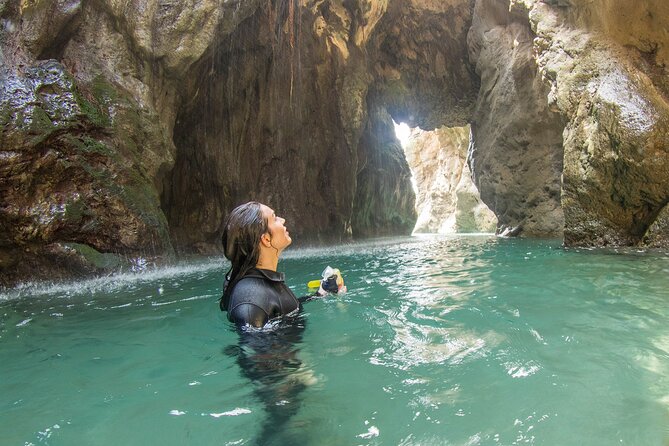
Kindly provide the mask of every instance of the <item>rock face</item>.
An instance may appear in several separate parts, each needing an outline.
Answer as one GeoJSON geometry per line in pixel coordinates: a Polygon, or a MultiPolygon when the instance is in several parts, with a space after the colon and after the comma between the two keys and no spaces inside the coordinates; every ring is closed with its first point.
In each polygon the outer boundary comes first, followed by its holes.
{"type": "Polygon", "coordinates": [[[669,205],[666,205],[662,210],[647,230],[642,239],[641,246],[645,248],[658,248],[669,249],[669,237],[666,236],[669,234],[669,205]]]}
{"type": "Polygon", "coordinates": [[[376,28],[377,35],[373,37],[369,50],[372,59],[369,63],[375,81],[373,88],[396,122],[405,122],[410,126],[430,130],[444,126],[452,127],[463,126],[469,123],[479,87],[479,81],[469,60],[466,38],[472,22],[473,2],[468,0],[406,0],[391,2],[386,13],[376,28]]]}
{"type": "Polygon", "coordinates": [[[669,6],[666,2],[649,1],[633,5],[623,1],[592,2],[571,0],[559,1],[500,1],[478,0],[469,37],[470,54],[481,78],[481,89],[472,123],[473,141],[469,160],[483,199],[500,219],[500,231],[513,234],[556,235],[564,229],[564,244],[575,246],[637,245],[669,200],[667,121],[667,26],[669,22],[669,6]]]}
{"type": "Polygon", "coordinates": [[[469,163],[482,198],[499,219],[499,232],[504,234],[545,237],[561,237],[564,225],[564,219],[560,201],[562,165],[562,134],[564,123],[560,115],[550,110],[546,98],[548,90],[541,78],[534,56],[533,40],[534,36],[527,18],[527,12],[517,5],[491,0],[478,0],[476,5],[474,22],[468,36],[471,59],[481,80],[481,87],[471,124],[472,134],[469,163]]]}
{"type": "Polygon", "coordinates": [[[115,271],[120,267],[142,268],[154,259],[168,259],[174,252],[167,221],[159,203],[164,177],[173,168],[175,151],[171,133],[175,114],[176,85],[173,78],[182,75],[211,42],[212,26],[207,24],[212,11],[218,12],[218,3],[198,3],[196,7],[179,11],[158,8],[158,2],[131,7],[115,3],[56,2],[47,0],[34,2],[7,1],[0,5],[2,17],[0,91],[0,189],[2,193],[0,204],[0,284],[11,284],[21,280],[54,279],[115,271]]]}
{"type": "Polygon", "coordinates": [[[415,220],[409,170],[405,160],[395,155],[386,138],[362,137],[374,129],[387,133],[385,106],[367,94],[374,78],[367,70],[367,48],[386,6],[383,2],[363,2],[345,7],[338,2],[308,2],[301,6],[291,2],[266,3],[202,57],[187,76],[174,130],[174,139],[178,149],[175,167],[167,180],[163,203],[177,248],[187,251],[210,252],[217,249],[225,216],[234,205],[252,199],[266,202],[284,216],[296,241],[341,241],[356,235],[409,234],[415,220]],[[373,176],[393,172],[379,183],[373,176]],[[369,187],[380,184],[373,195],[369,187]]]}
{"type": "Polygon", "coordinates": [[[0,163],[0,187],[2,194],[0,213],[0,261],[8,281],[15,277],[48,278],[71,275],[74,270],[86,273],[119,265],[121,261],[99,263],[96,251],[119,254],[130,258],[169,254],[172,249],[166,221],[159,207],[158,195],[152,181],[170,156],[156,162],[157,153],[170,146],[168,138],[163,138],[163,146],[155,145],[162,135],[153,128],[154,116],[136,109],[130,100],[102,79],[78,86],[60,63],[50,60],[16,72],[7,73],[0,91],[0,142],[3,148],[0,163]]]}
{"type": "Polygon", "coordinates": [[[417,233],[468,233],[495,232],[497,225],[497,218],[480,199],[478,191],[473,183],[470,171],[466,161],[469,144],[470,130],[468,126],[457,128],[442,128],[429,132],[414,129],[405,150],[407,159],[417,187],[416,206],[418,217],[414,230],[417,233]]]}
{"type": "Polygon", "coordinates": [[[192,1],[167,3],[156,0],[80,2],[3,0],[0,4],[0,191],[0,275],[3,285],[23,279],[105,271],[126,259],[167,258],[174,252],[219,252],[223,218],[236,204],[253,198],[268,203],[285,216],[297,241],[340,241],[356,236],[408,233],[416,220],[408,167],[394,138],[389,118],[428,130],[471,124],[472,140],[467,159],[482,199],[497,215],[500,233],[528,236],[561,236],[568,245],[662,245],[669,237],[663,223],[669,198],[667,35],[669,4],[663,0],[632,3],[625,0],[357,0],[192,1]]]}
{"type": "Polygon", "coordinates": [[[536,46],[540,51],[538,62],[540,71],[550,86],[549,105],[568,120],[564,132],[564,160],[562,202],[565,215],[565,243],[571,245],[637,245],[669,200],[669,83],[667,73],[669,51],[666,30],[669,25],[669,6],[668,2],[648,1],[633,5],[623,1],[605,1],[597,5],[584,1],[572,1],[566,8],[542,3],[533,4],[529,16],[537,35],[536,46]]]}
{"type": "Polygon", "coordinates": [[[394,133],[394,125],[390,115],[380,107],[375,110],[370,110],[370,118],[362,137],[358,157],[357,191],[354,203],[352,227],[352,236],[359,237],[400,234],[410,234],[416,223],[414,194],[408,194],[404,187],[411,186],[411,173],[401,145],[394,133]],[[378,196],[386,197],[384,201],[376,200],[378,196]]]}

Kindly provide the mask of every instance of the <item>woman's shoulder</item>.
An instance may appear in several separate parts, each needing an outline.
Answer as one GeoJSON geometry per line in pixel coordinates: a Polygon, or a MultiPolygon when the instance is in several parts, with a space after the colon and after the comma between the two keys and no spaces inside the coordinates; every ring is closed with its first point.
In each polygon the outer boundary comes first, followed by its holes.
{"type": "Polygon", "coordinates": [[[264,278],[260,277],[252,276],[245,276],[236,283],[231,293],[231,298],[242,298],[248,296],[259,295],[257,294],[267,289],[269,287],[264,278]]]}

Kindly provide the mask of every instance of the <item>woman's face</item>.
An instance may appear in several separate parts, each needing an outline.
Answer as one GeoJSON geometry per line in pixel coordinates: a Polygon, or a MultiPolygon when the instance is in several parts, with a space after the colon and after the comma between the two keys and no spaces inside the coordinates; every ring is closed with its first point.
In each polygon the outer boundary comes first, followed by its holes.
{"type": "Polygon", "coordinates": [[[291,244],[292,240],[287,229],[284,224],[286,219],[276,216],[274,211],[266,205],[262,205],[262,211],[264,216],[268,223],[268,231],[271,237],[271,245],[276,249],[281,251],[291,244]]]}

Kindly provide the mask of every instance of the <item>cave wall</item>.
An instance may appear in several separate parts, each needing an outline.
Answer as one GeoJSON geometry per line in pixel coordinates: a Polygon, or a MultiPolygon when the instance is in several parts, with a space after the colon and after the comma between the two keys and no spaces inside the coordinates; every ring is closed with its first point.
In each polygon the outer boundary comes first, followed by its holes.
{"type": "MultiPolygon", "coordinates": [[[[664,227],[654,224],[669,201],[669,79],[667,71],[669,4],[661,1],[645,1],[633,4],[616,0],[593,3],[582,1],[532,3],[529,15],[535,33],[539,69],[550,88],[548,96],[549,105],[567,119],[564,134],[564,159],[562,201],[565,217],[565,243],[569,245],[602,246],[635,246],[641,244],[650,228],[664,227]]],[[[660,247],[669,234],[660,235],[655,230],[654,243],[660,247]]]]}
{"type": "Polygon", "coordinates": [[[162,201],[177,248],[207,253],[217,248],[225,215],[234,205],[252,199],[268,202],[285,217],[297,242],[346,240],[355,237],[411,233],[415,219],[410,173],[391,125],[390,116],[413,117],[413,124],[430,125],[445,120],[465,122],[473,107],[477,84],[476,78],[466,61],[468,52],[464,41],[471,16],[471,2],[455,1],[437,3],[418,1],[394,2],[373,1],[333,2],[272,2],[261,7],[201,59],[189,73],[175,129],[176,163],[162,201]],[[426,30],[423,21],[435,24],[426,30]]]}
{"type": "Polygon", "coordinates": [[[445,0],[441,1],[407,0],[392,3],[387,14],[383,16],[368,49],[370,55],[369,70],[374,77],[375,94],[396,122],[404,122],[410,126],[430,130],[446,125],[450,127],[464,126],[469,123],[479,88],[479,80],[469,59],[466,39],[473,20],[474,2],[470,0],[445,0]]]}
{"type": "MultiPolygon", "coordinates": [[[[138,108],[132,94],[118,86],[100,72],[90,72],[82,79],[66,57],[69,44],[76,33],[95,14],[91,8],[76,2],[65,4],[53,2],[4,2],[2,10],[2,70],[0,88],[0,145],[2,152],[0,161],[2,200],[0,207],[0,253],[1,283],[7,283],[23,277],[34,279],[68,277],[75,273],[87,274],[110,266],[117,266],[126,258],[169,254],[172,250],[165,219],[159,207],[155,176],[169,168],[171,143],[158,124],[155,112],[138,108]],[[120,256],[104,256],[112,252],[120,256]]],[[[110,21],[102,20],[97,22],[108,25],[110,21]]]]}
{"type": "Polygon", "coordinates": [[[168,223],[160,204],[165,176],[172,170],[176,149],[172,137],[180,79],[211,44],[215,29],[234,28],[244,17],[246,6],[220,6],[218,2],[191,2],[180,8],[166,8],[156,1],[125,3],[110,1],[91,2],[42,0],[33,2],[3,1],[0,5],[0,187],[0,285],[15,283],[20,280],[60,279],[116,271],[120,268],[142,269],[155,261],[169,259],[174,251],[168,223]]]}
{"type": "Polygon", "coordinates": [[[179,148],[175,168],[166,182],[171,185],[163,201],[176,243],[184,249],[206,252],[217,248],[225,216],[235,205],[252,199],[266,202],[285,218],[296,241],[339,241],[350,236],[357,167],[358,142],[366,117],[365,93],[369,82],[360,48],[351,37],[357,18],[340,4],[313,4],[308,7],[286,2],[264,5],[212,49],[193,69],[185,86],[184,102],[176,121],[175,142],[179,148]]]}
{"type": "Polygon", "coordinates": [[[123,263],[146,264],[147,258],[167,258],[174,252],[218,252],[222,221],[235,204],[251,199],[265,201],[285,216],[297,241],[340,241],[355,236],[406,233],[415,217],[408,169],[392,133],[389,118],[426,129],[472,125],[468,162],[483,201],[497,214],[501,234],[528,236],[561,236],[569,246],[637,245],[667,246],[666,211],[669,200],[667,34],[669,4],[661,0],[646,0],[632,4],[623,0],[370,0],[189,1],[169,4],[155,0],[80,2],[3,0],[0,4],[0,230],[1,281],[102,272],[123,263]]]}
{"type": "Polygon", "coordinates": [[[301,2],[297,1],[191,2],[167,5],[156,1],[118,2],[60,2],[45,0],[33,2],[6,1],[1,4],[2,114],[2,189],[0,257],[2,283],[8,284],[27,277],[35,279],[107,272],[170,256],[174,252],[219,252],[221,228],[226,215],[236,204],[253,198],[268,203],[286,218],[297,241],[339,241],[351,238],[357,185],[373,182],[367,172],[396,171],[391,196],[368,195],[378,209],[391,207],[373,218],[358,218],[359,234],[408,233],[414,215],[411,205],[393,212],[395,202],[413,202],[407,167],[395,158],[372,157],[377,168],[358,172],[358,153],[371,154],[376,148],[358,146],[368,119],[367,88],[374,78],[367,71],[367,46],[377,24],[387,10],[387,2],[301,2]]]}
{"type": "Polygon", "coordinates": [[[399,140],[395,137],[393,120],[385,108],[378,105],[376,109],[369,110],[369,118],[362,136],[358,153],[356,192],[353,209],[352,235],[357,238],[411,233],[416,224],[415,197],[412,190],[408,194],[405,188],[411,188],[411,173],[399,140]]]}
{"type": "Polygon", "coordinates": [[[668,3],[659,1],[646,1],[634,4],[620,0],[594,2],[575,0],[478,0],[469,36],[470,56],[481,79],[481,87],[472,121],[472,142],[469,161],[482,198],[499,217],[501,234],[538,236],[563,234],[567,246],[662,246],[669,234],[661,235],[662,224],[654,224],[667,204],[669,189],[667,158],[667,45],[668,3]]]}
{"type": "Polygon", "coordinates": [[[560,114],[550,109],[547,100],[548,89],[543,81],[534,57],[534,35],[527,17],[527,10],[498,0],[478,0],[476,5],[474,22],[468,36],[471,59],[482,82],[471,122],[471,136],[469,164],[482,199],[498,218],[498,231],[502,234],[541,237],[562,237],[564,219],[561,205],[562,143],[563,120],[560,114]]]}

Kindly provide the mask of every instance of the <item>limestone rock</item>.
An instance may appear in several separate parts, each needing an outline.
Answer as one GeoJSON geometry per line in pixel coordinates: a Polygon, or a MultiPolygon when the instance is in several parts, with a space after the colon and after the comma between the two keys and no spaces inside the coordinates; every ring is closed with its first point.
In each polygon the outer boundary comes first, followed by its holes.
{"type": "Polygon", "coordinates": [[[179,151],[163,200],[174,239],[183,251],[213,252],[218,248],[225,216],[236,204],[253,199],[267,203],[285,218],[296,242],[311,240],[341,240],[349,232],[357,169],[357,140],[364,124],[367,80],[356,71],[354,61],[359,55],[348,40],[350,28],[349,10],[337,10],[339,22],[333,18],[332,29],[320,29],[315,26],[323,16],[306,14],[302,17],[290,16],[289,10],[275,16],[273,10],[260,9],[194,67],[183,87],[185,93],[175,125],[175,141],[179,151]],[[337,71],[337,63],[352,68],[337,71]],[[317,54],[323,57],[301,57],[300,54],[317,54]]]}
{"type": "Polygon", "coordinates": [[[480,199],[478,191],[472,181],[470,172],[466,160],[469,143],[469,126],[460,128],[442,128],[429,132],[415,129],[405,149],[406,156],[416,184],[417,192],[416,206],[418,217],[414,231],[420,233],[448,233],[495,232],[497,221],[494,215],[480,199]]]}
{"type": "Polygon", "coordinates": [[[669,205],[666,205],[655,219],[646,232],[642,240],[642,246],[649,248],[660,248],[669,249],[669,205]]]}
{"type": "Polygon", "coordinates": [[[22,275],[32,279],[50,277],[51,263],[63,253],[48,247],[61,242],[74,242],[87,245],[103,252],[121,253],[130,256],[165,254],[171,251],[166,222],[159,206],[159,199],[139,160],[145,151],[142,121],[126,98],[116,96],[116,91],[103,81],[80,87],[57,61],[46,61],[21,72],[7,72],[0,86],[0,187],[3,193],[0,208],[0,250],[4,257],[2,283],[8,283],[22,275]]]}
{"type": "Polygon", "coordinates": [[[463,126],[469,122],[478,89],[478,79],[469,62],[466,38],[472,19],[471,1],[465,0],[448,0],[442,1],[411,0],[393,2],[384,18],[377,27],[377,34],[372,40],[370,48],[373,56],[372,64],[378,95],[396,122],[405,122],[411,126],[431,130],[445,125],[450,127],[463,126]]]}
{"type": "Polygon", "coordinates": [[[530,16],[537,35],[536,44],[539,54],[537,58],[541,73],[550,84],[549,103],[568,120],[564,133],[564,162],[562,204],[565,214],[565,241],[566,245],[593,246],[626,246],[638,244],[669,197],[669,117],[666,28],[669,23],[669,6],[666,2],[652,1],[633,6],[621,1],[607,1],[597,7],[587,2],[575,1],[567,8],[557,8],[538,2],[531,6],[530,16]]]}
{"type": "Polygon", "coordinates": [[[17,5],[21,19],[16,23],[10,20],[12,27],[21,26],[20,37],[25,47],[29,51],[38,59],[47,59],[57,56],[59,48],[69,39],[80,23],[82,4],[81,0],[67,0],[63,1],[43,0],[21,2],[17,5]]]}
{"type": "MultiPolygon", "coordinates": [[[[392,127],[368,123],[370,110],[375,110],[379,101],[368,89],[375,79],[367,70],[367,46],[374,45],[375,30],[384,22],[385,2],[355,2],[307,2],[302,8],[302,15],[291,9],[274,9],[271,4],[262,7],[194,66],[183,88],[185,94],[175,126],[175,141],[178,148],[176,163],[163,198],[174,241],[185,251],[211,252],[218,249],[225,216],[236,204],[252,199],[266,202],[285,217],[296,242],[347,240],[352,234],[409,233],[414,216],[413,206],[403,205],[413,201],[413,193],[399,162],[391,150],[388,165],[397,165],[396,176],[384,179],[389,196],[361,191],[364,184],[376,184],[358,160],[373,158],[373,151],[385,151],[385,137],[360,141],[369,125],[392,136],[392,127]],[[378,220],[371,219],[367,209],[378,209],[378,220]],[[365,196],[369,203],[359,207],[359,196],[365,196]]],[[[371,171],[377,174],[387,170],[382,162],[371,171]]]]}
{"type": "MultiPolygon", "coordinates": [[[[101,253],[170,255],[173,245],[181,252],[220,252],[220,234],[225,215],[238,203],[252,199],[267,202],[286,218],[297,241],[340,241],[352,236],[407,233],[416,217],[406,163],[395,141],[389,118],[428,130],[470,125],[472,135],[467,161],[482,199],[498,217],[500,233],[527,236],[561,236],[569,246],[663,244],[663,210],[669,200],[669,80],[668,3],[663,0],[599,0],[370,0],[240,1],[189,0],[181,3],[150,0],[82,2],[78,0],[0,0],[0,105],[1,143],[0,262],[4,284],[30,271],[101,271],[82,249],[72,251],[67,244],[76,243],[101,253]]],[[[454,226],[469,225],[475,194],[458,160],[445,175],[456,199],[454,226]]]]}
{"type": "Polygon", "coordinates": [[[403,234],[410,234],[416,222],[414,195],[411,184],[411,173],[399,140],[395,137],[393,121],[389,114],[381,107],[371,111],[366,130],[361,141],[358,156],[358,164],[359,168],[352,224],[353,236],[362,237],[403,234]]]}
{"type": "Polygon", "coordinates": [[[456,195],[457,199],[455,217],[455,231],[459,233],[488,233],[495,232],[498,222],[497,218],[493,212],[482,202],[477,188],[471,179],[471,174],[467,168],[456,188],[456,195]]]}
{"type": "Polygon", "coordinates": [[[491,0],[479,0],[476,4],[474,19],[468,38],[471,58],[481,79],[481,87],[471,124],[472,137],[468,161],[482,199],[499,219],[498,229],[500,234],[547,237],[561,237],[564,223],[560,199],[562,164],[562,134],[564,123],[560,115],[550,110],[547,99],[548,90],[543,82],[534,58],[533,45],[534,36],[525,10],[509,8],[509,2],[491,0]]]}

